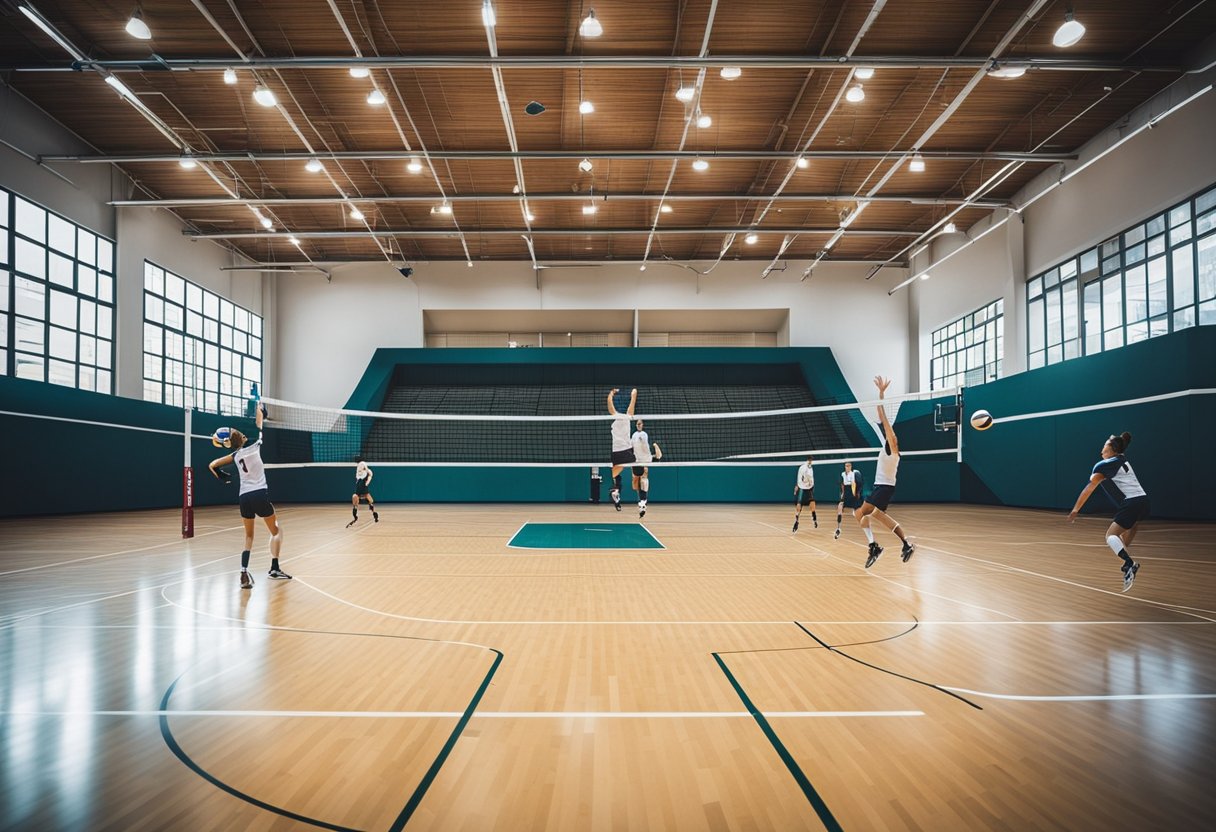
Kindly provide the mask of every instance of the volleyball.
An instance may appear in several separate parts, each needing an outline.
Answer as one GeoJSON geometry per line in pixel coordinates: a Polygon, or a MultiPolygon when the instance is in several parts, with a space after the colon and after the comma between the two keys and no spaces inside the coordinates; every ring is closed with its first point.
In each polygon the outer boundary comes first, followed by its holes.
{"type": "Polygon", "coordinates": [[[993,418],[989,412],[985,410],[978,410],[970,417],[970,423],[973,428],[981,431],[986,430],[992,426],[993,422],[993,418]]]}
{"type": "Polygon", "coordinates": [[[232,429],[229,427],[219,427],[213,434],[211,438],[212,444],[218,448],[231,448],[231,437],[232,429]]]}

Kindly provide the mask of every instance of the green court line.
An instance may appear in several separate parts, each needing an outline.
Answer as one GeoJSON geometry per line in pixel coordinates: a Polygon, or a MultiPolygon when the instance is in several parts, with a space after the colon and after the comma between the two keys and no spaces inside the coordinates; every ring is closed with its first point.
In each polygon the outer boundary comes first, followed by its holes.
{"type": "Polygon", "coordinates": [[[754,705],[719,654],[715,652],[711,654],[717,662],[746,708],[753,717],[792,775],[801,788],[808,801],[815,810],[821,821],[829,832],[842,832],[842,828],[821,797],[763,715],[754,705]]]}
{"type": "Polygon", "coordinates": [[[493,648],[485,648],[494,653],[496,657],[485,677],[445,744],[414,791],[406,805],[390,828],[390,832],[401,832],[412,816],[455,745],[489,685],[504,655],[501,651],[493,648]]]}

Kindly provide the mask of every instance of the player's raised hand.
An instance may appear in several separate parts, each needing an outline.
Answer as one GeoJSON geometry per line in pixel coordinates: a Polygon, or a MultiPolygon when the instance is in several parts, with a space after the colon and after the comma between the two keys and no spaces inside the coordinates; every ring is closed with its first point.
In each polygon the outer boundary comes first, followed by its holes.
{"type": "Polygon", "coordinates": [[[881,399],[892,382],[889,378],[884,378],[881,376],[875,376],[874,382],[878,390],[881,399]]]}

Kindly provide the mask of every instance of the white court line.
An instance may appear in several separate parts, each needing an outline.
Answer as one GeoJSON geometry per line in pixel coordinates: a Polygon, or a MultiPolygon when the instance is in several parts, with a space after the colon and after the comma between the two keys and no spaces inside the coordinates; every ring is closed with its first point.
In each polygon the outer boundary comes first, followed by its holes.
{"type": "MultiPolygon", "coordinates": [[[[463,711],[273,711],[238,710],[99,710],[95,711],[1,711],[5,716],[134,716],[296,718],[400,718],[415,719],[438,718],[459,718],[465,715],[463,711]]],[[[749,711],[633,711],[489,711],[475,710],[471,717],[475,719],[688,719],[753,718],[749,711]]],[[[764,712],[765,718],[830,718],[911,717],[924,716],[924,712],[917,710],[893,710],[889,711],[806,711],[764,712]]]]}
{"type": "MultiPolygon", "coordinates": [[[[1017,617],[995,609],[985,607],[927,591],[909,585],[903,584],[879,574],[871,572],[862,567],[852,563],[837,555],[833,554],[822,548],[795,537],[794,540],[806,547],[811,548],[823,553],[825,557],[836,559],[856,569],[862,570],[862,574],[873,577],[914,592],[969,607],[1000,615],[1015,621],[1020,621],[1017,617]]],[[[784,532],[776,527],[762,521],[754,521],[761,525],[784,532]]],[[[845,543],[860,546],[862,544],[846,540],[845,543]]]]}
{"type": "Polygon", "coordinates": [[[1096,701],[1127,701],[1216,699],[1216,693],[1137,694],[1058,695],[1025,695],[1003,694],[979,691],[942,685],[943,689],[954,692],[1001,700],[1047,702],[1096,701]]]}
{"type": "Polygon", "coordinates": [[[227,531],[241,529],[243,526],[231,526],[204,533],[189,539],[177,539],[167,542],[131,549],[88,556],[65,561],[11,570],[0,572],[0,576],[9,575],[68,565],[90,560],[139,552],[179,544],[189,545],[187,541],[227,531]]]}

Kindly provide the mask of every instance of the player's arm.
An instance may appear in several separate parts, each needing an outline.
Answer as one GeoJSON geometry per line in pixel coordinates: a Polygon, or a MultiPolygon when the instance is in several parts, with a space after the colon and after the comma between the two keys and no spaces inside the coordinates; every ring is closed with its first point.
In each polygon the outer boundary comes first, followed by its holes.
{"type": "Polygon", "coordinates": [[[367,470],[367,475],[365,485],[369,487],[371,483],[374,476],[374,473],[370,467],[367,470]]]}
{"type": "Polygon", "coordinates": [[[618,415],[614,403],[614,397],[617,392],[619,392],[619,388],[614,388],[609,391],[607,398],[607,405],[609,413],[614,416],[618,415]]]}
{"type": "Polygon", "coordinates": [[[224,482],[229,482],[231,479],[231,475],[222,469],[226,466],[232,464],[234,460],[233,454],[230,454],[214,460],[209,464],[209,469],[216,478],[224,482]]]}
{"type": "MultiPolygon", "coordinates": [[[[880,404],[877,409],[879,418],[884,430],[885,437],[887,442],[891,448],[891,452],[894,456],[899,453],[897,438],[885,412],[885,407],[880,404]]],[[[878,390],[880,400],[885,399],[885,392],[891,384],[891,380],[880,376],[873,379],[878,390]]]]}
{"type": "Polygon", "coordinates": [[[655,461],[661,460],[662,456],[662,452],[657,442],[656,441],[653,445],[654,452],[653,457],[655,461]]]}
{"type": "Polygon", "coordinates": [[[627,415],[632,418],[635,411],[637,395],[637,389],[633,388],[631,391],[630,399],[627,411],[627,415]]]}
{"type": "Polygon", "coordinates": [[[1087,501],[1094,491],[1105,478],[1104,474],[1094,473],[1085,487],[1080,494],[1072,510],[1068,516],[1069,522],[1073,522],[1081,509],[1087,501]]]}

